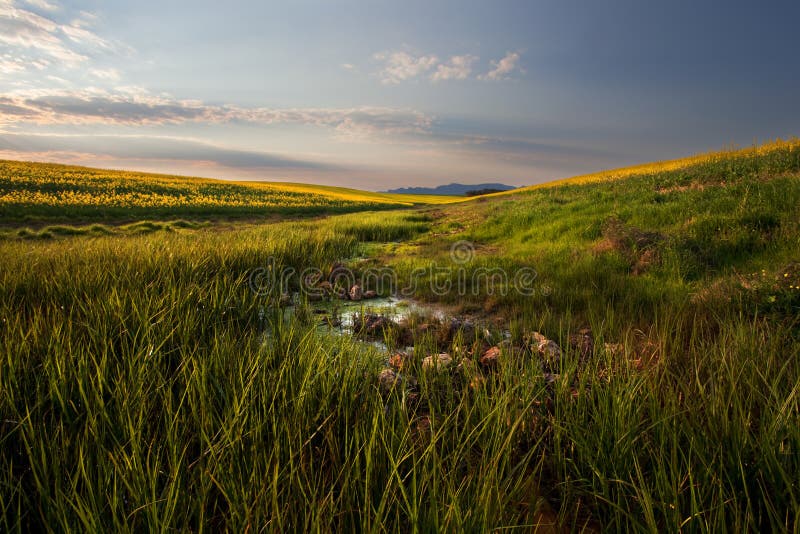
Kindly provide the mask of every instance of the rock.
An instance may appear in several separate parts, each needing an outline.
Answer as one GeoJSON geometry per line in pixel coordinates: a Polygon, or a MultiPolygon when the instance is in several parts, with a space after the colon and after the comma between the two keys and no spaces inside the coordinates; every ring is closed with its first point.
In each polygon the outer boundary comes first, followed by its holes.
{"type": "Polygon", "coordinates": [[[392,323],[387,317],[377,314],[371,313],[367,313],[362,316],[357,315],[353,317],[354,325],[354,330],[356,334],[371,336],[379,336],[383,335],[384,331],[392,325],[392,323]]]}
{"type": "Polygon", "coordinates": [[[365,299],[373,299],[378,297],[377,292],[373,290],[368,290],[363,292],[362,298],[365,299]]]}
{"type": "Polygon", "coordinates": [[[561,358],[561,350],[559,345],[542,334],[538,332],[532,332],[530,335],[526,336],[526,340],[534,349],[534,351],[539,353],[543,358],[546,369],[557,366],[561,358]]]}
{"type": "Polygon", "coordinates": [[[380,389],[384,393],[389,393],[396,385],[400,379],[399,375],[392,369],[386,368],[381,371],[378,376],[378,381],[380,389]]]}
{"type": "Polygon", "coordinates": [[[348,294],[346,290],[346,289],[339,287],[334,290],[334,293],[337,297],[338,298],[342,300],[347,300],[348,298],[348,294]]]}
{"type": "Polygon", "coordinates": [[[422,365],[423,369],[430,369],[443,370],[452,365],[453,361],[452,357],[446,353],[442,353],[434,355],[430,355],[426,357],[422,360],[422,365]]]}
{"type": "Polygon", "coordinates": [[[535,331],[525,336],[527,343],[537,348],[541,343],[548,341],[548,338],[542,334],[535,331]]]}
{"type": "Polygon", "coordinates": [[[550,340],[547,340],[540,342],[537,348],[538,351],[546,360],[554,362],[558,362],[561,356],[561,350],[559,346],[554,341],[550,340]]]}
{"type": "Polygon", "coordinates": [[[448,335],[451,340],[460,332],[462,333],[462,338],[465,340],[472,340],[475,336],[475,327],[473,323],[469,321],[463,321],[455,318],[450,321],[448,335]]]}
{"type": "Polygon", "coordinates": [[[314,287],[320,281],[322,277],[321,273],[313,273],[305,276],[304,281],[304,287],[309,288],[314,287]]]}
{"type": "Polygon", "coordinates": [[[287,293],[283,293],[280,297],[278,302],[279,306],[287,306],[291,304],[292,302],[292,297],[291,295],[287,293]]]}
{"type": "Polygon", "coordinates": [[[376,332],[382,330],[388,326],[389,326],[390,322],[386,317],[378,315],[372,315],[368,317],[367,327],[369,331],[376,332]]]}
{"type": "Polygon", "coordinates": [[[591,330],[587,329],[581,329],[578,334],[569,336],[569,343],[571,348],[579,354],[581,362],[584,363],[592,356],[594,349],[594,340],[591,333],[591,330]]]}
{"type": "Polygon", "coordinates": [[[327,281],[324,281],[319,283],[317,287],[327,293],[332,293],[333,289],[331,283],[327,281]]]}
{"type": "Polygon", "coordinates": [[[493,368],[497,366],[501,352],[500,347],[494,346],[485,351],[481,357],[480,360],[481,365],[487,368],[493,368]]]}
{"type": "Polygon", "coordinates": [[[349,297],[351,301],[360,301],[363,297],[362,289],[359,285],[355,285],[351,287],[349,293],[349,297]]]}
{"type": "Polygon", "coordinates": [[[403,370],[409,366],[411,361],[411,356],[407,354],[402,352],[397,353],[393,354],[389,357],[389,365],[393,368],[399,371],[403,370]]]}

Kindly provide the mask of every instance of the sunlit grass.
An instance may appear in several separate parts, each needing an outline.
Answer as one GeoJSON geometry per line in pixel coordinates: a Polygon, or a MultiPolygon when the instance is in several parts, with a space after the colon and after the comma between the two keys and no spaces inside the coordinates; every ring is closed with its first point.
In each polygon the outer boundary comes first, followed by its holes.
{"type": "Polygon", "coordinates": [[[454,197],[420,196],[378,193],[328,186],[255,182],[238,182],[131,172],[104,170],[49,164],[8,161],[0,161],[0,218],[6,222],[33,220],[54,220],[65,221],[85,219],[180,217],[262,217],[272,215],[306,215],[404,207],[421,204],[454,202],[461,199],[454,197]]]}
{"type": "MultiPolygon", "coordinates": [[[[779,163],[784,157],[795,158],[800,145],[800,139],[793,138],[785,141],[781,139],[747,148],[733,148],[726,150],[701,154],[684,158],[647,163],[618,169],[614,169],[561,179],[508,191],[488,195],[494,197],[511,195],[541,189],[569,185],[575,185],[623,179],[636,176],[655,175],[688,168],[703,166],[715,167],[721,163],[746,160],[768,164],[772,162],[779,163]]],[[[770,168],[764,168],[765,172],[769,172],[770,168]]]]}
{"type": "Polygon", "coordinates": [[[796,531],[800,515],[800,227],[800,150],[789,145],[754,156],[732,154],[709,163],[584,184],[563,184],[487,201],[420,209],[347,214],[307,222],[199,224],[185,221],[141,222],[128,226],[58,225],[25,232],[51,234],[0,242],[0,531],[72,530],[389,531],[456,531],[531,530],[535,524],[556,522],[567,531],[796,531]],[[419,340],[396,388],[382,392],[378,378],[387,355],[350,338],[326,336],[300,314],[285,314],[250,289],[249,274],[273,260],[275,268],[327,270],[341,260],[358,272],[364,255],[399,270],[401,278],[433,262],[451,268],[450,246],[461,239],[475,244],[475,256],[463,269],[535,267],[549,291],[522,298],[518,295],[435,296],[421,285],[416,296],[443,300],[486,319],[489,339],[509,338],[493,371],[480,368],[481,330],[447,347],[456,362],[446,373],[423,368],[422,359],[442,349],[430,338],[419,340]],[[564,361],[548,383],[537,356],[518,344],[535,330],[564,347],[564,361]],[[570,334],[589,327],[596,343],[587,364],[569,344],[570,334]]]}

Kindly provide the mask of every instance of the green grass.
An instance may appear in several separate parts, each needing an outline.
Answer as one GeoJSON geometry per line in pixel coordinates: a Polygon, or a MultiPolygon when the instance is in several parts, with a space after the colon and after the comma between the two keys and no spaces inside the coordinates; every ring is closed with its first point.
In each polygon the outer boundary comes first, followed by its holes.
{"type": "MultiPolygon", "coordinates": [[[[432,232],[398,249],[387,248],[384,259],[397,267],[405,276],[434,262],[454,273],[463,268],[469,280],[476,269],[501,267],[511,274],[523,267],[537,271],[536,296],[522,298],[515,292],[486,299],[485,287],[473,298],[452,292],[443,296],[433,294],[427,277],[420,284],[419,297],[453,302],[465,307],[493,304],[517,316],[521,310],[542,317],[541,310],[556,310],[555,321],[567,311],[583,321],[615,311],[639,328],[646,328],[667,305],[692,306],[692,296],[716,297],[720,306],[735,292],[747,301],[764,296],[742,288],[746,286],[767,286],[766,282],[782,277],[791,264],[800,260],[800,145],[796,144],[753,155],[752,150],[732,154],[727,158],[671,171],[631,175],[624,179],[581,184],[564,184],[495,198],[427,212],[433,217],[432,232]],[[450,247],[459,240],[473,244],[476,258],[465,266],[450,263],[450,247]],[[655,242],[638,250],[631,238],[638,233],[653,234],[655,242]]],[[[798,293],[781,283],[770,296],[796,310],[798,293]]]]}
{"type": "Polygon", "coordinates": [[[110,235],[122,235],[143,234],[161,231],[171,232],[187,229],[195,229],[210,225],[207,223],[199,223],[182,220],[172,221],[144,221],[116,226],[111,226],[100,224],[95,224],[82,226],[60,225],[46,226],[37,230],[26,227],[20,228],[0,228],[0,239],[10,240],[53,239],[59,237],[88,236],[95,237],[110,235]]]}
{"type": "MultiPolygon", "coordinates": [[[[139,231],[106,226],[48,229],[57,239],[5,239],[0,242],[0,520],[1,530],[463,531],[524,530],[555,520],[569,531],[797,531],[800,508],[800,236],[800,152],[791,145],[771,151],[733,153],[709,163],[585,184],[565,184],[451,206],[343,215],[312,221],[238,225],[144,223],[139,231]],[[378,386],[386,355],[353,339],[327,336],[295,314],[285,315],[249,289],[249,274],[273,258],[277,267],[328,269],[335,261],[395,266],[403,279],[433,261],[454,271],[449,247],[460,239],[475,243],[475,258],[462,267],[536,268],[536,295],[436,296],[462,310],[504,318],[493,335],[506,328],[517,342],[536,330],[557,341],[566,351],[556,379],[548,384],[535,354],[504,348],[496,371],[484,371],[468,351],[478,339],[458,337],[450,349],[458,365],[443,373],[422,369],[422,358],[438,350],[431,339],[417,343],[404,380],[387,393],[378,386]],[[592,329],[596,348],[584,368],[567,338],[584,326],[592,329]],[[604,350],[604,343],[620,343],[622,349],[604,350]]],[[[420,285],[417,297],[431,300],[435,295],[420,285]]]]}

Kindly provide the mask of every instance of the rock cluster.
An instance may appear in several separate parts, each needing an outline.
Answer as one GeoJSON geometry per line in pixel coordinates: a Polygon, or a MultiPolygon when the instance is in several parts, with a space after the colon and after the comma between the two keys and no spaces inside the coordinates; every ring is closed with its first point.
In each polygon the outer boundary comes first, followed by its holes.
{"type": "Polygon", "coordinates": [[[480,359],[481,365],[485,368],[493,368],[497,367],[501,352],[500,348],[497,346],[493,346],[484,352],[480,359]]]}
{"type": "Polygon", "coordinates": [[[447,353],[439,353],[441,354],[429,355],[422,360],[422,369],[431,369],[439,371],[445,370],[453,364],[453,359],[451,355],[447,353]]]}
{"type": "Polygon", "coordinates": [[[385,316],[374,313],[364,313],[363,315],[357,314],[353,316],[353,328],[354,334],[365,337],[382,337],[387,330],[396,324],[385,316]]]}
{"type": "Polygon", "coordinates": [[[360,285],[353,283],[353,273],[342,264],[337,262],[332,265],[328,279],[324,279],[323,274],[318,272],[307,275],[302,279],[302,291],[308,301],[315,302],[333,298],[337,298],[341,300],[359,301],[367,299],[373,299],[379,296],[376,290],[367,290],[360,285]]]}

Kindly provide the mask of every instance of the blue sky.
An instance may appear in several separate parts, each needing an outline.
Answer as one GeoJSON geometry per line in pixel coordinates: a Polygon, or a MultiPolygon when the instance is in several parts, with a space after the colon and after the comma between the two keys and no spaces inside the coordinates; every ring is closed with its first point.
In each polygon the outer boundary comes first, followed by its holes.
{"type": "Polygon", "coordinates": [[[530,184],[592,171],[800,134],[799,2],[671,2],[481,1],[321,1],[261,2],[159,1],[119,2],[39,0],[0,0],[0,158],[50,161],[236,179],[305,181],[380,190],[397,186],[500,181],[514,185],[530,184]]]}

